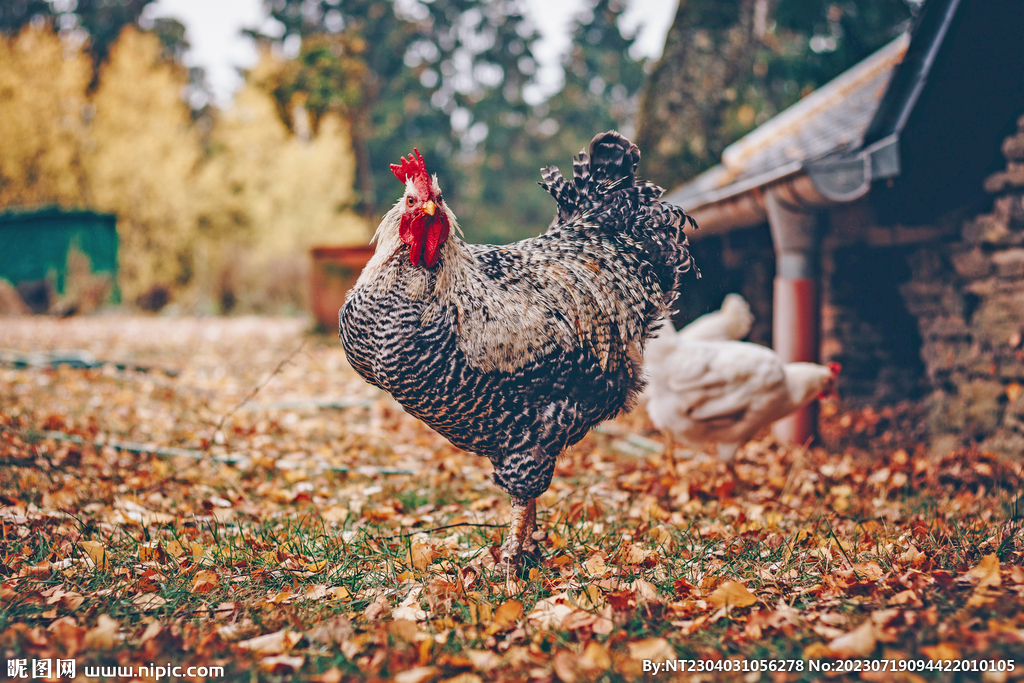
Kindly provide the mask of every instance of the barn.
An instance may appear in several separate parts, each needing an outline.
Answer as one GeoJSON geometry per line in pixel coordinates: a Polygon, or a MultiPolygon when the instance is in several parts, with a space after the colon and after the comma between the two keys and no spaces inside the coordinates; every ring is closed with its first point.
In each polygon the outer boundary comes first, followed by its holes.
{"type": "MultiPolygon", "coordinates": [[[[944,451],[972,442],[996,452],[1024,452],[1024,141],[1024,3],[935,0],[926,3],[911,30],[725,149],[720,163],[665,196],[694,216],[701,228],[692,235],[709,291],[718,296],[736,290],[746,295],[761,322],[751,339],[773,346],[786,360],[839,361],[844,367],[839,391],[846,401],[877,404],[905,400],[926,401],[933,450],[944,451]]],[[[808,410],[776,425],[777,435],[802,442],[815,431],[816,414],[808,410]]]]}

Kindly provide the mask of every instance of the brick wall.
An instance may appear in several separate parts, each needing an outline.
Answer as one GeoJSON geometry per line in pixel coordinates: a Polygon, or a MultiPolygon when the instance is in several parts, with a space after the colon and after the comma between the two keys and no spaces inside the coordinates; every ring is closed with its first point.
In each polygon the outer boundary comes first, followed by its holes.
{"type": "Polygon", "coordinates": [[[934,448],[942,450],[960,445],[962,441],[980,442],[983,448],[1014,455],[1024,454],[1024,296],[1024,116],[1018,122],[1018,132],[1004,141],[1002,149],[1007,161],[1006,168],[985,180],[985,189],[994,197],[991,211],[966,219],[954,240],[918,248],[910,255],[912,278],[900,288],[908,309],[917,319],[922,342],[921,353],[930,386],[930,431],[935,437],[934,448]]]}
{"type": "Polygon", "coordinates": [[[925,366],[920,354],[922,344],[917,321],[899,292],[913,277],[913,254],[922,242],[944,241],[956,231],[956,225],[948,222],[926,226],[879,226],[869,201],[864,200],[835,207],[829,211],[822,242],[822,343],[821,356],[825,361],[839,361],[843,366],[838,389],[845,404],[852,405],[876,405],[921,398],[929,392],[925,366]]]}

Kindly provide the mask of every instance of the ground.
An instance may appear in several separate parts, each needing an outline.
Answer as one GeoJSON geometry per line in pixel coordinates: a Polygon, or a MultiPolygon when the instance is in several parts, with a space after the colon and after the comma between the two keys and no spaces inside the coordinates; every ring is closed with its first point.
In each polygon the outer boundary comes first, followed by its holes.
{"type": "Polygon", "coordinates": [[[74,319],[0,318],[0,575],[0,646],[11,677],[73,659],[79,677],[103,675],[103,666],[133,667],[136,678],[156,677],[138,666],[181,666],[183,679],[460,681],[610,681],[647,679],[668,660],[694,660],[658,678],[755,681],[840,680],[1024,680],[1024,541],[1018,504],[1022,467],[973,450],[929,460],[911,408],[846,410],[842,403],[824,406],[826,447],[792,448],[761,440],[742,451],[737,486],[723,467],[707,457],[685,458],[672,474],[660,457],[661,440],[640,410],[603,426],[565,456],[537,509],[547,534],[541,559],[511,577],[494,564],[508,515],[508,498],[489,481],[490,463],[454,448],[352,373],[335,338],[308,334],[303,320],[255,318],[168,319],[100,316],[74,319]],[[87,350],[76,365],[52,367],[54,350],[87,350]]]}

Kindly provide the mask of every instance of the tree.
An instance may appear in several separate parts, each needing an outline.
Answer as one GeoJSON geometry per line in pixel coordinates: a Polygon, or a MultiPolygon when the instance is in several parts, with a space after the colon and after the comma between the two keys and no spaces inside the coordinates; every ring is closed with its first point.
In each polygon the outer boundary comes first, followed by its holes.
{"type": "Polygon", "coordinates": [[[506,242],[538,234],[552,220],[553,208],[551,198],[537,187],[540,167],[555,164],[571,175],[570,158],[586,147],[596,133],[616,128],[630,134],[638,92],[643,80],[643,62],[632,59],[628,53],[634,39],[622,35],[617,22],[625,7],[615,0],[594,0],[575,17],[571,26],[572,48],[563,60],[565,79],[560,90],[538,105],[512,109],[495,93],[473,107],[476,116],[483,106],[494,107],[485,120],[497,120],[500,126],[488,132],[487,146],[499,153],[480,155],[463,160],[462,167],[470,201],[459,213],[466,226],[476,226],[472,236],[481,241],[506,242]]]}
{"type": "Polygon", "coordinates": [[[0,40],[0,141],[0,208],[53,204],[80,206],[89,203],[89,189],[82,163],[83,141],[88,120],[92,110],[87,98],[87,88],[92,76],[91,65],[87,56],[63,43],[60,38],[47,29],[28,26],[15,38],[0,40]]]}
{"type": "Polygon", "coordinates": [[[127,27],[112,48],[100,75],[99,85],[92,99],[96,111],[88,133],[89,150],[84,156],[93,208],[118,214],[121,243],[120,280],[123,294],[131,301],[154,283],[180,286],[189,282],[193,272],[192,247],[197,237],[195,173],[203,154],[197,132],[191,124],[190,110],[179,96],[189,77],[183,68],[162,59],[163,46],[155,35],[127,27]]]}
{"type": "Polygon", "coordinates": [[[55,28],[66,34],[78,30],[83,31],[89,37],[88,50],[97,66],[105,60],[111,46],[116,40],[125,26],[136,25],[145,8],[156,0],[0,0],[0,32],[15,33],[34,20],[51,20],[55,28]]]}
{"type": "Polygon", "coordinates": [[[559,124],[564,153],[574,153],[585,147],[596,133],[611,129],[617,129],[632,138],[638,95],[644,80],[644,61],[633,59],[629,53],[636,38],[624,36],[617,25],[625,6],[617,0],[596,0],[573,20],[571,50],[564,59],[565,79],[563,87],[546,102],[547,116],[559,124]]]}
{"type": "Polygon", "coordinates": [[[667,38],[664,53],[644,86],[638,128],[638,143],[645,152],[645,170],[654,181],[667,187],[675,186],[714,164],[729,144],[878,49],[908,26],[912,6],[902,0],[867,0],[855,3],[826,0],[740,0],[731,3],[714,0],[682,0],[667,38]]]}
{"type": "MultiPolygon", "coordinates": [[[[292,133],[277,114],[275,99],[257,85],[288,66],[265,51],[231,108],[222,113],[211,134],[211,157],[202,172],[203,186],[218,188],[209,194],[202,225],[210,237],[225,237],[254,249],[257,259],[305,250],[317,243],[365,243],[371,235],[366,223],[353,212],[355,163],[347,124],[336,112],[322,114],[314,132],[312,124],[298,122],[299,135],[292,133]]],[[[302,104],[289,111],[289,118],[309,116],[302,104]]]]}
{"type": "Polygon", "coordinates": [[[359,176],[357,184],[364,214],[380,212],[394,193],[376,190],[394,184],[388,165],[417,146],[440,177],[450,202],[467,195],[468,187],[460,173],[456,157],[505,155],[507,138],[502,132],[522,127],[530,111],[521,94],[534,67],[529,45],[537,37],[515,2],[485,3],[475,0],[444,0],[405,6],[382,0],[357,0],[340,4],[337,0],[283,0],[266,4],[272,16],[285,26],[284,44],[300,41],[299,66],[282,72],[282,81],[268,84],[285,116],[297,92],[303,92],[308,104],[325,103],[350,117],[359,176]],[[329,97],[318,94],[314,85],[333,83],[334,94],[329,97]],[[364,62],[361,68],[343,62],[354,57],[364,62]]]}

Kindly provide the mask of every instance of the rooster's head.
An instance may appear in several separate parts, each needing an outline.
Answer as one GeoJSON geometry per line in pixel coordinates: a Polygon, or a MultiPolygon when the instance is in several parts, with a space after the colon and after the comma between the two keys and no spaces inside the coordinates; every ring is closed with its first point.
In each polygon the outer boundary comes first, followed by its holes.
{"type": "Polygon", "coordinates": [[[435,266],[439,260],[441,247],[449,236],[450,222],[436,178],[428,174],[422,157],[416,148],[413,153],[402,159],[400,164],[392,164],[391,169],[397,178],[406,184],[406,190],[401,201],[402,211],[400,219],[399,235],[402,241],[410,247],[410,259],[414,266],[422,265],[428,268],[435,266]]]}

